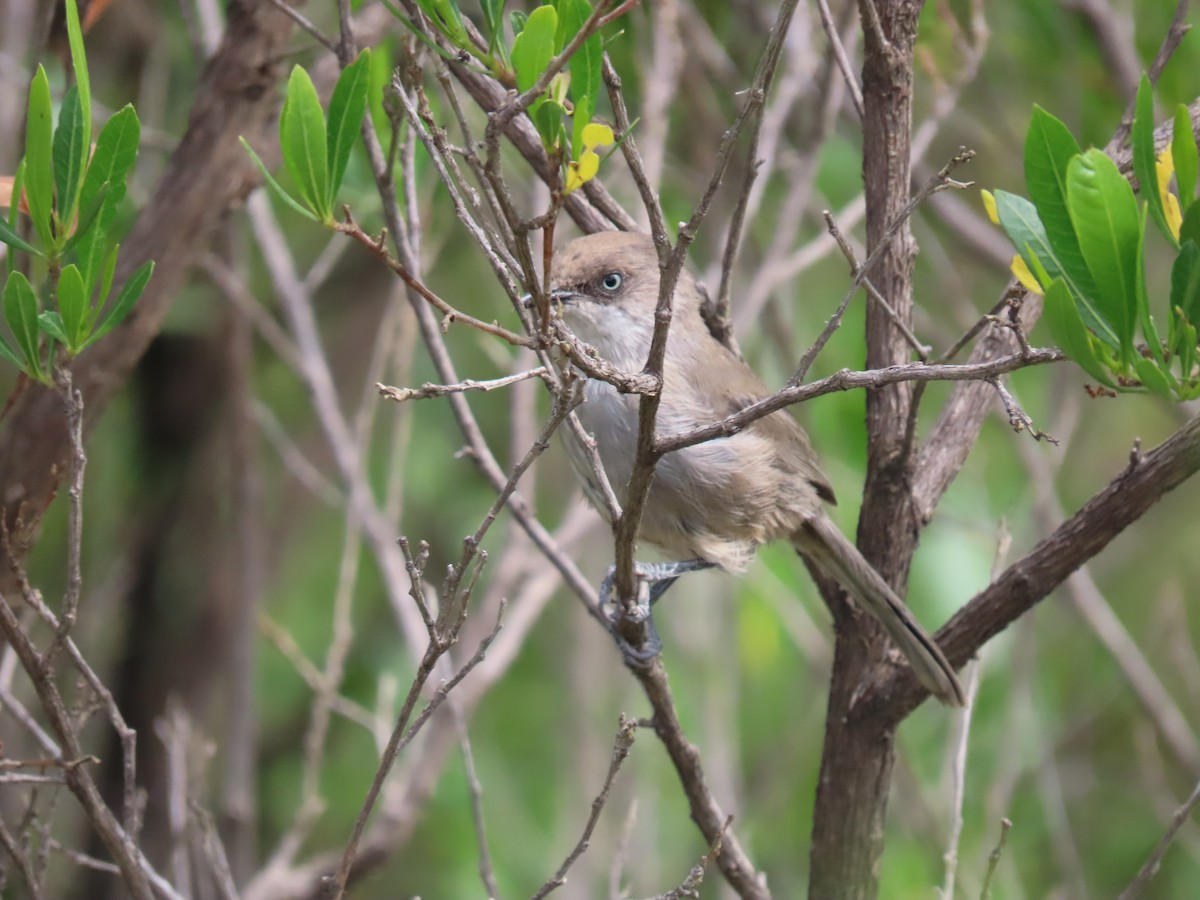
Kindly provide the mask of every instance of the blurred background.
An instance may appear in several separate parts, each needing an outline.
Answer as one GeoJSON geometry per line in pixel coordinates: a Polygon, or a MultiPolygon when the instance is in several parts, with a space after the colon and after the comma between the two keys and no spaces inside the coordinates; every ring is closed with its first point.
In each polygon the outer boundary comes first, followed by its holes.
{"type": "MultiPolygon", "coordinates": [[[[383,401],[374,382],[414,387],[437,378],[397,283],[369,254],[258,195],[226,218],[131,382],[100,419],[90,439],[85,508],[85,608],[75,636],[137,730],[147,852],[161,862],[170,854],[170,781],[181,777],[228,837],[233,872],[246,879],[293,834],[293,871],[343,846],[417,663],[380,573],[379,550],[346,513],[346,492],[307,387],[281,346],[278,283],[260,249],[265,228],[283,236],[307,290],[344,415],[359,442],[366,481],[397,535],[429,542],[428,579],[435,587],[493,501],[445,400],[383,401]],[[324,676],[338,685],[336,702],[313,703],[324,676]]],[[[993,884],[996,898],[1111,897],[1131,880],[1200,775],[1198,487],[1187,482],[1108,548],[1086,571],[985,647],[969,730],[956,896],[977,897],[1004,816],[1014,823],[993,884]]],[[[391,855],[355,897],[485,897],[464,746],[469,746],[500,895],[527,896],[551,876],[578,839],[608,764],[618,715],[647,716],[647,703],[607,637],[505,513],[483,543],[490,554],[455,663],[466,661],[508,597],[509,617],[498,643],[402,757],[381,809],[391,855]]],[[[917,334],[940,353],[1003,296],[1012,249],[983,214],[977,187],[1023,191],[1021,144],[1034,103],[1064,119],[1083,145],[1105,145],[1169,25],[1172,3],[1018,0],[998,5],[949,0],[925,5],[917,54],[915,148],[922,180],[966,145],[978,156],[954,174],[977,188],[938,195],[915,212],[917,334]]],[[[803,896],[831,651],[829,616],[800,562],[783,546],[764,549],[746,576],[689,575],[656,611],[675,699],[716,794],[777,897],[803,896]]],[[[847,290],[847,263],[827,236],[820,212],[828,208],[862,255],[860,130],[812,3],[799,7],[769,108],[758,199],[732,286],[737,340],[768,386],[781,386],[847,290]]],[[[1011,431],[1000,405],[920,542],[908,602],[932,631],[987,583],[994,564],[1014,561],[1120,472],[1136,439],[1153,448],[1196,412],[1145,396],[1090,399],[1080,370],[1066,363],[1014,374],[1008,386],[1056,446],[1011,431]]],[[[776,7],[760,0],[646,0],[605,33],[669,221],[686,220],[708,179],[717,145],[751,79],[776,7]]],[[[124,215],[132,222],[183,130],[223,7],[203,0],[95,0],[87,46],[99,118],[132,101],[143,123],[143,144],[124,215]]],[[[646,896],[670,889],[706,851],[660,744],[644,730],[561,897],[646,896]]],[[[943,882],[959,718],[928,703],[902,725],[881,882],[884,897],[930,897],[943,882]]],[[[420,149],[401,198],[420,212],[422,278],[457,308],[515,329],[520,323],[420,149]]],[[[64,82],[56,30],[43,50],[48,8],[30,0],[0,1],[0,175],[16,168],[30,66],[44,59],[57,91],[64,82]]],[[[595,584],[613,558],[610,532],[582,503],[561,449],[554,445],[521,483],[521,492],[595,584]]],[[[864,395],[830,394],[798,409],[840,499],[834,518],[853,534],[864,468],[864,395]]],[[[525,454],[549,409],[537,380],[468,398],[487,442],[508,471],[525,454]]],[[[462,377],[489,378],[530,367],[533,358],[481,333],[454,326],[445,338],[462,377]]],[[[693,270],[716,289],[727,222],[747,163],[744,146],[690,257],[693,270]]],[[[1200,827],[1186,823],[1146,896],[1191,897],[1200,878],[1200,827]]],[[[58,498],[29,560],[31,580],[53,599],[64,589],[65,504],[58,498]]],[[[1200,93],[1200,48],[1190,36],[1165,69],[1156,96],[1160,121],[1200,93]]],[[[809,377],[864,365],[862,297],[858,298],[809,377]]],[[[368,231],[380,228],[379,197],[357,150],[342,197],[368,231]]],[[[112,878],[54,857],[59,897],[104,897],[112,878]]],[[[541,212],[547,196],[514,152],[504,170],[525,214],[541,212]]],[[[377,85],[412,43],[395,21],[375,33],[377,85]]],[[[120,792],[117,742],[99,720],[89,730],[110,791],[120,792]]],[[[636,218],[641,208],[618,153],[600,171],[605,184],[636,218]]],[[[53,825],[62,843],[103,854],[63,800],[53,825]]],[[[853,61],[861,48],[853,5],[831,3],[853,61]]],[[[287,66],[329,56],[311,37],[296,33],[287,66]]],[[[334,4],[308,3],[303,13],[329,35],[338,29],[334,4]]],[[[434,118],[461,140],[435,80],[426,77],[434,118]]],[[[0,717],[0,738],[11,755],[26,739],[10,717],[0,717]]],[[[932,422],[949,390],[935,384],[926,392],[921,421],[932,422]]],[[[10,791],[4,815],[19,816],[26,800],[10,791]]],[[[701,895],[727,895],[714,870],[701,895]]],[[[477,137],[484,119],[467,108],[477,137]]]]}

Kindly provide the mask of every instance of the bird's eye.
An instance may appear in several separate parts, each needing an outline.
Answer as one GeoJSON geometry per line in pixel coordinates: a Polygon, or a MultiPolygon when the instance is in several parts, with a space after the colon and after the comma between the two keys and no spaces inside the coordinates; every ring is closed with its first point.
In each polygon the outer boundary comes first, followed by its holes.
{"type": "Polygon", "coordinates": [[[617,272],[611,272],[602,277],[600,284],[605,291],[611,292],[615,292],[619,290],[623,283],[623,277],[621,273],[617,272]]]}

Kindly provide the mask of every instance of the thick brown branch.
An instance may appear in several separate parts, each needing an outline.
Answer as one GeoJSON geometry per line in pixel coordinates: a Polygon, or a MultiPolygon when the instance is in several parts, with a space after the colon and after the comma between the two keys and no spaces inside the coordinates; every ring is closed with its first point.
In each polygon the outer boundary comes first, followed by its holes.
{"type": "MultiPolygon", "coordinates": [[[[936,636],[939,643],[953,665],[960,666],[975,655],[984,644],[1053,591],[1061,583],[1149,510],[1156,502],[1200,470],[1200,417],[1194,418],[1155,450],[1143,456],[1135,450],[1128,466],[1109,485],[1021,559],[1009,566],[992,584],[963,607],[936,636]]],[[[868,720],[877,716],[895,725],[924,698],[909,670],[893,671],[866,694],[853,714],[855,719],[868,720]]]]}

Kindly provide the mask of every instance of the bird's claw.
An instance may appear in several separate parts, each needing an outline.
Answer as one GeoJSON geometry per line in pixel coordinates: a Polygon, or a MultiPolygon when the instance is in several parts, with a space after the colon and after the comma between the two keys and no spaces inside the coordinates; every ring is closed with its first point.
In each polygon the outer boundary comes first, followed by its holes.
{"type": "Polygon", "coordinates": [[[661,653],[662,643],[653,622],[651,607],[682,574],[712,567],[711,563],[698,559],[674,562],[650,563],[634,562],[634,572],[636,579],[636,601],[630,606],[622,605],[612,597],[616,565],[610,566],[601,585],[599,598],[600,610],[609,630],[622,652],[627,664],[643,666],[661,653]],[[634,647],[622,632],[622,625],[644,625],[644,635],[640,646],[634,647]]]}

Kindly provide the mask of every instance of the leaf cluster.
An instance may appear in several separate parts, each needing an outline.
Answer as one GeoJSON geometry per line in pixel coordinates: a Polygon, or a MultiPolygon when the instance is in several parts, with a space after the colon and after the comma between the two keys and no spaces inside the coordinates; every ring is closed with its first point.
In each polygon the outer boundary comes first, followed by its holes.
{"type": "Polygon", "coordinates": [[[1034,280],[1033,287],[1045,291],[1045,319],[1052,335],[1065,353],[1106,388],[1123,391],[1147,389],[1161,396],[1183,400],[1200,396],[1200,370],[1197,365],[1197,326],[1200,321],[1200,205],[1195,203],[1199,154],[1186,107],[1178,108],[1172,145],[1156,159],[1151,86],[1144,76],[1136,100],[1132,137],[1133,165],[1142,202],[1110,157],[1096,147],[1083,151],[1062,121],[1036,107],[1025,139],[1024,164],[1028,199],[1003,191],[994,192],[997,217],[1034,280]],[[1164,340],[1152,311],[1146,283],[1147,219],[1151,219],[1174,252],[1164,340]],[[1168,191],[1172,173],[1178,193],[1168,191]]]}
{"type": "Polygon", "coordinates": [[[39,64],[29,90],[24,157],[17,167],[8,218],[0,217],[0,241],[44,263],[46,275],[38,290],[9,254],[3,297],[3,314],[16,348],[0,338],[0,355],[32,378],[49,384],[57,349],[71,358],[109,332],[127,316],[153,273],[152,261],[139,267],[109,304],[119,247],[111,238],[116,215],[126,191],[126,181],[135,161],[140,137],[140,124],[134,108],[128,104],[107,120],[93,147],[90,84],[76,0],[66,0],[67,31],[76,83],[65,92],[55,126],[49,81],[44,68],[39,64]],[[33,229],[28,241],[23,237],[18,224],[23,202],[33,229]]]}

